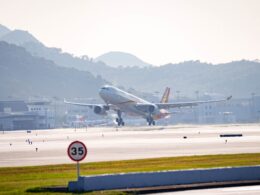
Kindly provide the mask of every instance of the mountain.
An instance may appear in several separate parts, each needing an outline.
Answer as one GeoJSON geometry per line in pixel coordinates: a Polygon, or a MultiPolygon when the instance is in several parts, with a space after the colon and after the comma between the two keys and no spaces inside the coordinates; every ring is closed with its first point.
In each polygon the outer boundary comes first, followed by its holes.
{"type": "MultiPolygon", "coordinates": [[[[53,61],[53,63],[61,67],[74,68],[78,70],[91,72],[90,73],[99,79],[103,78],[108,81],[117,86],[122,86],[126,89],[133,88],[139,91],[152,93],[153,92],[163,92],[166,86],[171,87],[173,93],[179,92],[181,96],[186,96],[195,97],[195,91],[199,91],[200,94],[211,92],[226,95],[226,96],[231,94],[235,97],[247,97],[251,96],[251,93],[260,94],[260,65],[259,61],[249,61],[247,60],[235,61],[228,63],[214,65],[207,63],[203,63],[199,61],[188,61],[176,64],[168,64],[157,67],[152,66],[139,67],[141,66],[131,66],[138,63],[132,63],[128,66],[125,62],[123,66],[122,64],[124,60],[120,63],[122,66],[110,67],[104,62],[99,61],[99,59],[109,56],[129,56],[121,59],[129,59],[129,62],[135,61],[133,55],[120,52],[110,52],[99,57],[94,60],[87,56],[77,57],[65,52],[58,48],[53,48],[47,47],[26,31],[19,31],[20,37],[7,35],[13,32],[12,30],[7,34],[3,37],[13,37],[6,40],[7,42],[20,43],[25,50],[30,53],[31,57],[38,57],[53,61]]],[[[88,98],[91,94],[86,94],[88,98]]]]}
{"type": "Polygon", "coordinates": [[[146,92],[158,91],[162,92],[166,86],[171,87],[172,94],[177,92],[175,91],[180,91],[181,95],[195,97],[195,91],[199,90],[200,94],[211,92],[226,95],[226,96],[231,94],[235,97],[250,97],[252,92],[260,95],[260,63],[252,61],[242,60],[223,64],[215,65],[204,63],[197,61],[189,61],[177,64],[169,64],[158,67],[150,67],[141,69],[139,68],[133,67],[118,69],[114,72],[110,72],[109,74],[102,74],[102,78],[109,79],[110,82],[122,85],[127,88],[132,87],[140,91],[148,91],[146,92]]]}
{"type": "Polygon", "coordinates": [[[76,69],[85,71],[89,71],[96,75],[100,74],[101,70],[106,70],[111,68],[105,64],[101,62],[94,62],[93,59],[87,57],[89,56],[76,57],[69,53],[64,52],[59,48],[50,47],[46,47],[44,44],[39,41],[31,34],[27,31],[19,30],[9,31],[5,31],[6,27],[2,26],[0,29],[0,32],[2,28],[4,32],[8,32],[1,36],[0,34],[0,41],[5,41],[5,42],[21,46],[27,50],[30,54],[36,57],[41,57],[46,59],[51,60],[56,64],[62,67],[76,68],[76,69]]]}
{"type": "Polygon", "coordinates": [[[96,62],[100,62],[99,61],[103,62],[108,65],[116,68],[121,66],[122,67],[135,67],[133,66],[141,67],[147,67],[152,65],[145,62],[133,55],[129,53],[114,51],[113,52],[109,52],[102,55],[96,58],[95,59],[96,62]]]}
{"type": "Polygon", "coordinates": [[[11,32],[8,28],[0,24],[0,38],[5,35],[9,33],[10,32],[11,32]]]}
{"type": "Polygon", "coordinates": [[[93,59],[89,58],[88,57],[88,56],[77,57],[72,55],[72,54],[64,52],[60,49],[59,48],[55,48],[47,47],[41,43],[27,42],[21,45],[21,46],[25,48],[28,52],[37,57],[41,57],[46,59],[51,60],[56,64],[62,67],[64,67],[75,68],[79,70],[92,72],[95,75],[99,75],[102,70],[110,69],[110,67],[105,64],[101,62],[93,62],[93,59]]]}
{"type": "Polygon", "coordinates": [[[58,97],[62,98],[79,97],[98,97],[98,89],[107,82],[100,77],[95,77],[90,73],[85,71],[81,71],[71,68],[60,67],[51,61],[42,58],[34,57],[23,48],[15,45],[4,42],[0,42],[0,98],[6,98],[10,97],[21,98],[27,98],[31,96],[46,97],[58,97]]]}
{"type": "Polygon", "coordinates": [[[27,31],[19,30],[13,30],[15,31],[11,31],[4,35],[0,37],[0,40],[3,41],[14,44],[18,45],[22,45],[28,42],[39,43],[39,41],[32,35],[28,32],[27,31]]]}

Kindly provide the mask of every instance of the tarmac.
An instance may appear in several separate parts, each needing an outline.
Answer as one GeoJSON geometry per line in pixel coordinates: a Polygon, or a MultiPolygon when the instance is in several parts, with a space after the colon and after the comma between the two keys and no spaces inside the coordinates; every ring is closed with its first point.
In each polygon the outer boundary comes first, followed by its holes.
{"type": "Polygon", "coordinates": [[[147,158],[162,157],[219,154],[250,153],[260,153],[260,124],[236,124],[234,125],[188,125],[140,127],[97,127],[74,129],[32,130],[30,134],[27,130],[15,131],[0,131],[0,167],[2,167],[60,164],[65,163],[76,163],[69,159],[67,152],[67,148],[72,141],[78,140],[84,142],[88,149],[88,154],[83,162],[91,162],[147,158]],[[219,137],[224,134],[242,134],[242,137],[219,137]]]}
{"type": "MultiPolygon", "coordinates": [[[[192,190],[188,190],[173,192],[174,191],[170,192],[159,193],[162,195],[210,195],[208,194],[217,195],[256,195],[260,193],[260,185],[256,185],[252,186],[248,186],[232,187],[224,187],[218,188],[202,189],[192,190]]],[[[155,195],[158,193],[152,193],[149,195],[155,195]]]]}

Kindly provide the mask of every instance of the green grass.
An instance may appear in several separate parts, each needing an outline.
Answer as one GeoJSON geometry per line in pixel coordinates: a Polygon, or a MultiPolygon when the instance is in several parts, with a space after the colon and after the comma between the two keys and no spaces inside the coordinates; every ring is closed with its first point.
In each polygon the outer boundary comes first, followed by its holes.
{"type": "MultiPolygon", "coordinates": [[[[81,164],[81,175],[92,175],[109,173],[136,172],[150,171],[173,170],[185,169],[200,168],[225,167],[232,166],[260,165],[260,153],[253,154],[242,154],[220,155],[195,156],[160,158],[136,160],[115,161],[92,163],[87,163],[81,164]]],[[[0,194],[64,194],[64,192],[62,193],[46,191],[43,187],[58,186],[67,186],[68,182],[72,180],[76,180],[76,164],[65,164],[63,165],[40,166],[24,167],[0,168],[0,194]]],[[[94,194],[122,194],[122,192],[97,192],[94,194]]],[[[65,194],[71,194],[70,192],[65,194]]]]}

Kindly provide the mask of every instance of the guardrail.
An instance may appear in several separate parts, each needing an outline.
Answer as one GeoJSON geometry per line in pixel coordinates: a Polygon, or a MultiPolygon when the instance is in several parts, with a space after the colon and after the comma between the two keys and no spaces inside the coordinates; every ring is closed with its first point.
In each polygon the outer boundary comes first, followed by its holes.
{"type": "Polygon", "coordinates": [[[68,186],[69,191],[84,191],[107,190],[116,189],[139,188],[147,187],[164,186],[174,185],[193,184],[199,183],[222,182],[252,180],[260,180],[260,166],[252,166],[250,167],[231,167],[225,168],[203,169],[186,170],[172,171],[148,172],[141,173],[113,174],[105,175],[89,176],[85,176],[79,177],[78,181],[70,182],[68,186]]]}

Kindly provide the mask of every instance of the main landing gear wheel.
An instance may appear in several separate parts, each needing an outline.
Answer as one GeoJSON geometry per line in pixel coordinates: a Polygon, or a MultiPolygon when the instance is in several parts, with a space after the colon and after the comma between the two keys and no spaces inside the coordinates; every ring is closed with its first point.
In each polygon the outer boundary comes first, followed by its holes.
{"type": "Polygon", "coordinates": [[[125,124],[122,118],[116,118],[116,123],[117,121],[118,126],[124,126],[125,124]]]}
{"type": "Polygon", "coordinates": [[[154,127],[155,123],[155,122],[152,117],[151,118],[147,118],[147,121],[149,126],[153,125],[154,127]]]}
{"type": "Polygon", "coordinates": [[[116,123],[117,121],[118,126],[124,126],[125,124],[121,116],[122,113],[119,109],[117,112],[118,118],[116,118],[116,123]]]}

